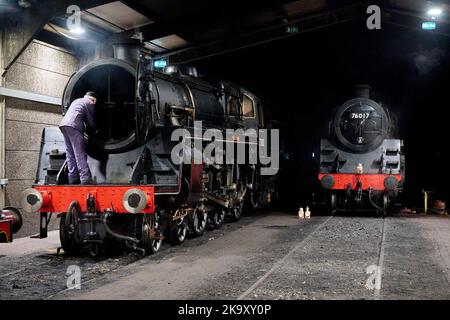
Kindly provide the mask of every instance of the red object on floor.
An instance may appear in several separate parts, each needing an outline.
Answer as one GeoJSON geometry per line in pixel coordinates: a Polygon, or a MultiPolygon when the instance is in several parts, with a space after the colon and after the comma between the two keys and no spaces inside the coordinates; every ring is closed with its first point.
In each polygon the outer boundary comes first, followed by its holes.
{"type": "Polygon", "coordinates": [[[0,243],[5,243],[12,242],[12,233],[11,228],[12,230],[12,225],[13,219],[9,217],[5,218],[1,218],[0,216],[0,243]]]}

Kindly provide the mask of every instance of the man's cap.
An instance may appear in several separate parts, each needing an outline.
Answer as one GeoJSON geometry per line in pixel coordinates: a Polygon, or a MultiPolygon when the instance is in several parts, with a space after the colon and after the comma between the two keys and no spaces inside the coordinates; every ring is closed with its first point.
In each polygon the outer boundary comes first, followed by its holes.
{"type": "Polygon", "coordinates": [[[92,97],[97,99],[98,97],[96,93],[92,91],[89,91],[84,95],[92,97]]]}

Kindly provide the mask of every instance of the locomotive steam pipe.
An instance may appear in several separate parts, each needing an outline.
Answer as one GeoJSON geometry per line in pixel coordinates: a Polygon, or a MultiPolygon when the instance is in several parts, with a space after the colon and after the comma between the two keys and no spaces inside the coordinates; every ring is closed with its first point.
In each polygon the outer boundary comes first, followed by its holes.
{"type": "Polygon", "coordinates": [[[140,243],[139,242],[139,240],[135,238],[123,235],[115,232],[109,227],[108,222],[108,218],[113,214],[110,212],[105,212],[102,219],[103,224],[106,232],[113,237],[117,239],[128,241],[134,244],[140,243]]]}
{"type": "Polygon", "coordinates": [[[102,221],[105,230],[107,234],[116,239],[125,241],[126,246],[134,250],[139,251],[142,256],[145,256],[146,253],[145,249],[139,247],[138,245],[141,241],[136,238],[123,235],[115,232],[110,228],[108,223],[108,219],[112,214],[112,212],[110,212],[106,211],[103,216],[102,221]]]}

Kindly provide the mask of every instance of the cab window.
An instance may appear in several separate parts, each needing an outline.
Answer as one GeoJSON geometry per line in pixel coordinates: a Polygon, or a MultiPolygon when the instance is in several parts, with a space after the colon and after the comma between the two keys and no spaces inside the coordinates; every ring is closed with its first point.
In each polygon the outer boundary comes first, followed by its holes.
{"type": "Polygon", "coordinates": [[[238,116],[240,115],[239,108],[240,110],[240,105],[239,101],[236,97],[232,96],[229,96],[227,100],[227,114],[233,116],[238,116]]]}
{"type": "Polygon", "coordinates": [[[243,96],[243,116],[247,118],[251,118],[255,117],[254,105],[253,101],[250,97],[245,94],[243,96]]]}

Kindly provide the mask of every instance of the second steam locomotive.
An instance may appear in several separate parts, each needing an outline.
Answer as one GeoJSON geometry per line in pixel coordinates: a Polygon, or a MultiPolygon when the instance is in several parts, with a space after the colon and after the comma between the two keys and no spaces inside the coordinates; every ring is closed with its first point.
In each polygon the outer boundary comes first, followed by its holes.
{"type": "MultiPolygon", "coordinates": [[[[195,158],[213,138],[195,134],[194,122],[201,121],[203,130],[213,129],[224,133],[227,129],[247,131],[251,129],[256,133],[254,145],[242,136],[226,137],[225,143],[244,146],[247,151],[257,149],[259,143],[258,130],[266,127],[262,105],[258,97],[241,87],[226,81],[200,77],[194,68],[169,66],[162,72],[154,70],[152,59],[138,50],[117,46],[115,52],[115,58],[95,61],[81,68],[68,82],[63,97],[63,109],[67,109],[72,101],[82,96],[90,89],[99,95],[95,115],[100,134],[86,133],[88,161],[95,183],[91,185],[69,185],[64,140],[58,128],[45,128],[43,134],[36,184],[24,192],[23,207],[34,212],[41,212],[41,238],[46,236],[48,222],[52,214],[60,216],[60,238],[62,247],[67,254],[75,255],[86,249],[96,256],[104,248],[115,247],[118,241],[144,253],[153,253],[159,250],[164,238],[175,244],[183,243],[187,235],[201,236],[207,227],[220,228],[226,217],[232,221],[239,220],[245,206],[255,208],[267,202],[272,191],[271,178],[260,175],[261,164],[219,163],[196,163],[187,159],[195,158]],[[171,150],[180,142],[171,140],[173,132],[178,129],[186,130],[193,137],[192,148],[181,154],[181,163],[174,163],[171,150]]],[[[231,157],[227,150],[223,157],[231,157]]]]}
{"type": "Polygon", "coordinates": [[[325,195],[327,207],[333,211],[350,209],[354,210],[371,208],[382,214],[386,215],[402,190],[405,176],[405,159],[403,147],[403,141],[397,138],[397,125],[386,107],[370,98],[370,86],[359,86],[355,97],[334,110],[333,116],[329,126],[330,138],[321,140],[320,149],[320,169],[318,178],[325,195]]]}

